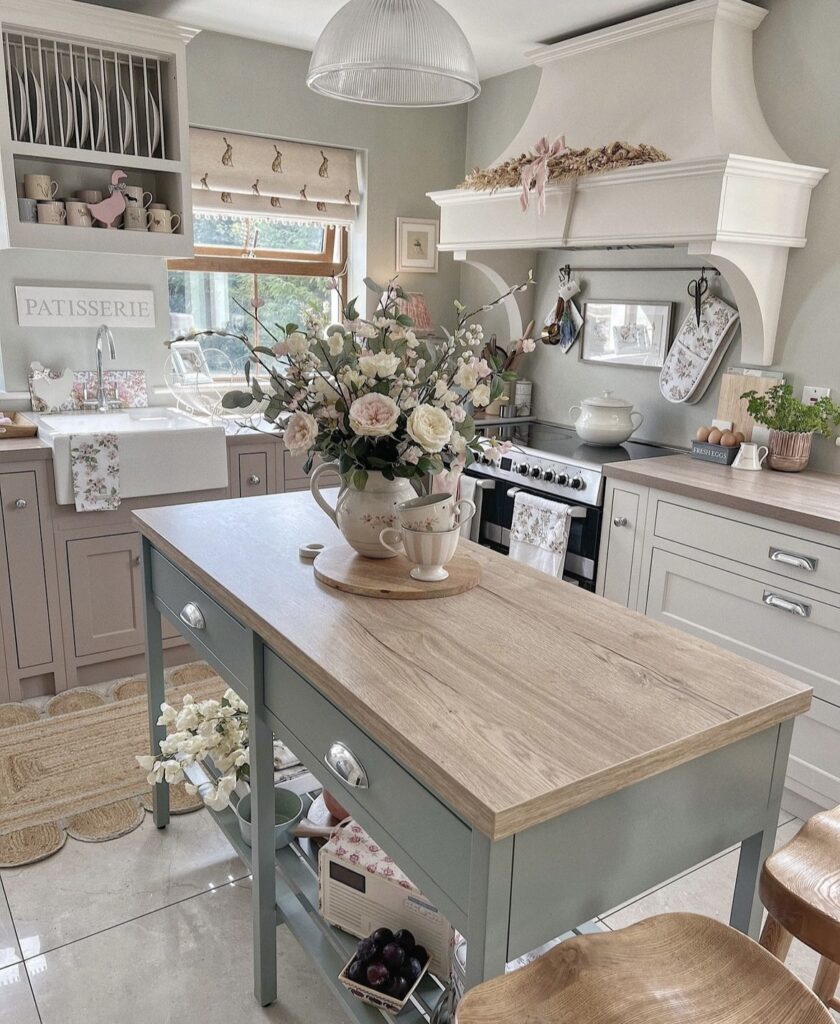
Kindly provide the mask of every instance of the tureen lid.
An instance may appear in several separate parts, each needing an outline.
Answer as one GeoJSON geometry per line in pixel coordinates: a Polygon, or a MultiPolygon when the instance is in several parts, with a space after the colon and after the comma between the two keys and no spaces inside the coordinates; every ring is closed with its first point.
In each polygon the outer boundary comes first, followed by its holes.
{"type": "Polygon", "coordinates": [[[586,406],[600,408],[620,408],[633,409],[633,403],[613,396],[613,391],[605,390],[600,396],[592,397],[583,400],[582,404],[586,406]]]}

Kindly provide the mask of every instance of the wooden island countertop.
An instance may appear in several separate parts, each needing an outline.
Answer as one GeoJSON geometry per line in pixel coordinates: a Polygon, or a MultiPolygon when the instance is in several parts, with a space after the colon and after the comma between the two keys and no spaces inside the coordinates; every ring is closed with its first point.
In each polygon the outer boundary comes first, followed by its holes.
{"type": "Polygon", "coordinates": [[[816,472],[785,473],[766,470],[759,472],[746,472],[694,459],[687,455],[672,455],[647,459],[610,463],[605,468],[606,477],[675,493],[797,525],[840,535],[840,477],[816,472]]]}
{"type": "Polygon", "coordinates": [[[317,583],[311,564],[299,558],[298,547],[308,542],[341,543],[338,532],[306,492],[151,509],[133,513],[138,529],[161,552],[262,640],[475,829],[496,841],[807,711],[812,697],[809,687],[464,540],[482,568],[482,582],[473,590],[457,597],[407,602],[352,596],[317,583]]]}

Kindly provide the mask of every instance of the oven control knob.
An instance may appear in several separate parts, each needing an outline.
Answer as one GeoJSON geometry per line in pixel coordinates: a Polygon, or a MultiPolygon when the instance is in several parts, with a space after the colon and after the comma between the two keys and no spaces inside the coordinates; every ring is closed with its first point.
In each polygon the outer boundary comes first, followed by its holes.
{"type": "Polygon", "coordinates": [[[549,469],[544,471],[542,478],[545,482],[550,483],[554,483],[556,475],[554,470],[549,469]]]}
{"type": "Polygon", "coordinates": [[[582,477],[578,476],[569,481],[569,485],[572,489],[577,490],[581,490],[585,488],[585,482],[582,477]]]}
{"type": "Polygon", "coordinates": [[[521,463],[516,467],[518,474],[525,476],[529,474],[530,468],[527,463],[521,463]]]}
{"type": "Polygon", "coordinates": [[[567,486],[569,483],[569,478],[567,474],[558,472],[556,476],[556,483],[560,486],[567,486]]]}
{"type": "Polygon", "coordinates": [[[535,479],[539,479],[543,476],[543,472],[541,468],[537,466],[530,467],[530,476],[535,479]]]}

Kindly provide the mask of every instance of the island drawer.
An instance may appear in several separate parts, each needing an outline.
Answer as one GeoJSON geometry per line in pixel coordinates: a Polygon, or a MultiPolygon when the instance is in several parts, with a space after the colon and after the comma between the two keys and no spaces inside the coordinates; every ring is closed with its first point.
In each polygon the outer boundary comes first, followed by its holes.
{"type": "Polygon", "coordinates": [[[211,597],[156,550],[151,551],[151,572],[153,593],[166,610],[184,637],[222,671],[233,676],[244,685],[252,676],[253,653],[248,630],[216,603],[211,597]]]}
{"type": "Polygon", "coordinates": [[[728,517],[719,510],[714,514],[660,498],[656,504],[655,536],[714,554],[795,580],[840,593],[840,537],[836,547],[798,536],[794,533],[783,532],[728,517]]]}
{"type": "MultiPolygon", "coordinates": [[[[466,896],[468,892],[471,829],[447,808],[391,756],[313,686],[273,652],[265,649],[265,706],[311,755],[308,766],[341,802],[348,796],[356,801],[440,886],[461,909],[466,909],[466,896]],[[340,742],[350,750],[367,775],[368,788],[353,787],[340,780],[325,763],[325,756],[334,742],[340,742]]],[[[295,749],[302,760],[307,761],[304,751],[295,749]]],[[[416,885],[423,889],[422,879],[415,878],[416,885]]],[[[402,865],[410,877],[410,865],[402,865]]]]}

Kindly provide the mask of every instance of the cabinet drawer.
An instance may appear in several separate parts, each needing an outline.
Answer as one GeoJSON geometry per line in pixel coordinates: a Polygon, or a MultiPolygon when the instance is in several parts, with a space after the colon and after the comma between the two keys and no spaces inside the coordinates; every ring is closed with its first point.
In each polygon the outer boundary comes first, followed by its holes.
{"type": "Polygon", "coordinates": [[[253,653],[249,631],[223,609],[205,592],[156,550],[151,553],[152,590],[155,596],[166,608],[183,636],[222,670],[246,685],[251,678],[253,653]],[[196,605],[203,619],[203,624],[193,628],[179,616],[188,604],[196,605]]]}
{"type": "Polygon", "coordinates": [[[705,551],[785,577],[840,593],[840,548],[729,518],[722,514],[714,514],[694,509],[659,498],[657,502],[655,536],[705,551]]]}
{"type": "Polygon", "coordinates": [[[627,607],[630,603],[631,582],[636,542],[641,542],[638,529],[639,503],[639,495],[616,485],[612,491],[612,500],[604,526],[608,531],[608,544],[605,554],[606,560],[603,596],[627,607]]]}
{"type": "Polygon", "coordinates": [[[653,617],[687,630],[812,686],[816,697],[840,706],[840,609],[796,592],[795,585],[775,579],[769,572],[759,579],[724,570],[660,549],[654,549],[652,557],[646,612],[653,617]],[[788,606],[805,614],[796,614],[788,606]]]}
{"type": "Polygon", "coordinates": [[[238,462],[239,493],[241,497],[269,494],[268,463],[268,456],[266,452],[250,452],[239,454],[238,462]]]}
{"type": "Polygon", "coordinates": [[[824,807],[840,805],[840,708],[816,698],[808,714],[799,717],[795,724],[791,747],[791,758],[788,771],[789,776],[819,793],[825,798],[824,807]]]}
{"type": "Polygon", "coordinates": [[[339,800],[348,793],[395,839],[463,910],[468,889],[470,845],[470,829],[385,751],[351,721],[314,687],[274,653],[265,649],[265,702],[268,709],[300,742],[310,752],[315,771],[339,800]],[[325,766],[324,758],[332,743],[338,741],[348,747],[367,772],[369,784],[367,789],[349,787],[325,766]]]}
{"type": "Polygon", "coordinates": [[[303,467],[306,460],[305,456],[292,456],[289,451],[284,451],[283,455],[284,459],[284,478],[287,484],[290,482],[302,482],[308,479],[307,474],[304,472],[303,467]]]}

